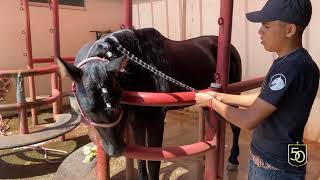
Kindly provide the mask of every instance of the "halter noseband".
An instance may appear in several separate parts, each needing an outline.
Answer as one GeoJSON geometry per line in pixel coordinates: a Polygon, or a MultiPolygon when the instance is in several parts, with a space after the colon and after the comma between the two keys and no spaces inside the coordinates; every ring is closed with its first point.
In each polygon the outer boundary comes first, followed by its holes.
{"type": "MultiPolygon", "coordinates": [[[[122,117],[123,113],[123,112],[121,109],[119,116],[118,116],[116,121],[115,122],[106,124],[107,123],[98,123],[94,122],[88,118],[82,109],[80,105],[78,96],[76,94],[76,85],[74,81],[72,84],[72,90],[74,95],[76,99],[76,101],[79,107],[80,111],[81,114],[86,121],[86,124],[92,125],[93,126],[105,128],[109,128],[113,127],[119,123],[122,117]]],[[[77,66],[79,68],[80,68],[89,62],[94,61],[104,61],[108,63],[110,61],[108,60],[103,58],[97,57],[90,57],[80,62],[77,66]]]]}

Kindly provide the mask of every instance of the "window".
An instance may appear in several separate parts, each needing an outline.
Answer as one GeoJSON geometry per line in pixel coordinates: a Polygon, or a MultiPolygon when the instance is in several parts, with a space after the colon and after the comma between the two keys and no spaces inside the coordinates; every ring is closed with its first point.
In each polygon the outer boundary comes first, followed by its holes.
{"type": "MultiPolygon", "coordinates": [[[[85,7],[85,3],[84,1],[86,0],[59,0],[59,3],[60,7],[78,7],[83,8],[85,7]]],[[[48,6],[48,0],[30,0],[30,5],[41,6],[48,6]]]]}

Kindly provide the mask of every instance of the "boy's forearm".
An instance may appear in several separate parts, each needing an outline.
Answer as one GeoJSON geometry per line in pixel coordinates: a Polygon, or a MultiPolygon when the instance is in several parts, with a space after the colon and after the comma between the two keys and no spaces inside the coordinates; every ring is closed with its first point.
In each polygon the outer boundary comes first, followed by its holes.
{"type": "Polygon", "coordinates": [[[233,107],[217,100],[217,99],[213,98],[209,101],[208,105],[209,107],[218,113],[224,118],[231,123],[243,129],[251,130],[253,129],[260,123],[264,120],[277,109],[276,107],[260,98],[256,98],[256,99],[253,104],[249,108],[243,109],[233,107]]]}
{"type": "Polygon", "coordinates": [[[249,119],[248,114],[247,114],[245,109],[241,109],[233,107],[229,105],[222,103],[217,100],[213,99],[211,103],[213,103],[208,106],[217,112],[225,119],[229,122],[242,129],[246,129],[251,130],[249,119]]]}
{"type": "Polygon", "coordinates": [[[252,105],[255,100],[258,96],[258,93],[254,94],[246,95],[237,95],[221,93],[219,93],[215,96],[222,102],[229,105],[235,106],[248,107],[252,105]]]}

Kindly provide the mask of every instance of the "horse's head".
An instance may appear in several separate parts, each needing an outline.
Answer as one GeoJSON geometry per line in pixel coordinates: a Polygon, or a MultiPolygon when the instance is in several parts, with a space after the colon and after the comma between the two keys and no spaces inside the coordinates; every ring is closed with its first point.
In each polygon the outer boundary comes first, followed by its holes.
{"type": "Polygon", "coordinates": [[[59,70],[62,76],[68,76],[74,81],[76,90],[75,92],[78,102],[83,113],[87,118],[96,123],[111,125],[111,127],[106,127],[94,126],[103,140],[103,145],[104,149],[109,155],[114,156],[121,154],[124,150],[125,146],[123,135],[123,131],[124,123],[120,121],[122,114],[122,109],[120,103],[122,92],[122,88],[117,80],[119,75],[125,67],[127,63],[127,57],[116,50],[116,44],[111,43],[118,43],[113,41],[108,42],[107,39],[100,40],[92,44],[85,45],[79,52],[76,57],[75,66],[67,63],[61,59],[58,60],[59,70]]]}

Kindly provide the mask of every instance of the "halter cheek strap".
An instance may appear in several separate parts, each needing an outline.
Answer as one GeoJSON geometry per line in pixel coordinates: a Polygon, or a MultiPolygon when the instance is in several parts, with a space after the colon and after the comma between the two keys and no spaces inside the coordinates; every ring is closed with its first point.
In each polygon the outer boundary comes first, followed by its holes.
{"type": "Polygon", "coordinates": [[[88,58],[80,62],[77,66],[79,68],[80,68],[89,62],[94,61],[103,61],[108,63],[111,62],[107,59],[98,57],[91,57],[89,58],[88,58]]]}
{"type": "MultiPolygon", "coordinates": [[[[116,121],[112,123],[98,123],[94,122],[89,118],[88,117],[83,110],[80,105],[78,95],[77,97],[76,90],[76,85],[74,81],[72,84],[72,90],[74,95],[76,99],[77,104],[80,110],[80,112],[86,122],[84,123],[86,124],[98,127],[106,128],[110,128],[113,127],[118,124],[121,120],[123,113],[122,109],[119,114],[116,121]]],[[[88,58],[80,62],[77,66],[79,68],[80,68],[89,62],[94,61],[106,61],[108,64],[109,60],[103,58],[97,57],[90,57],[92,58],[88,58]]]]}

